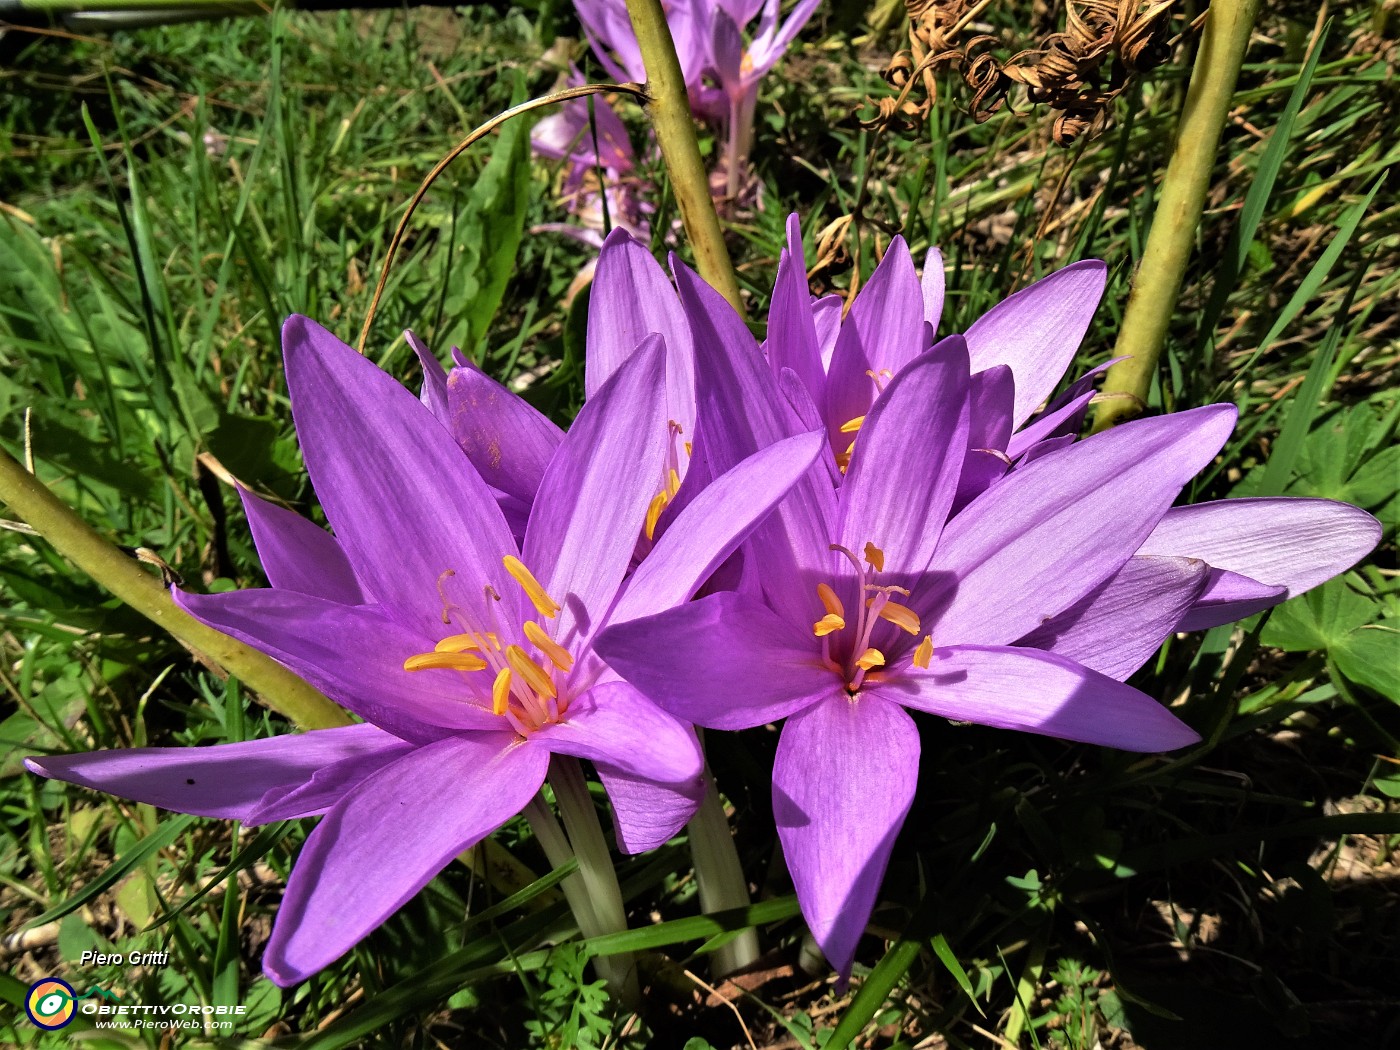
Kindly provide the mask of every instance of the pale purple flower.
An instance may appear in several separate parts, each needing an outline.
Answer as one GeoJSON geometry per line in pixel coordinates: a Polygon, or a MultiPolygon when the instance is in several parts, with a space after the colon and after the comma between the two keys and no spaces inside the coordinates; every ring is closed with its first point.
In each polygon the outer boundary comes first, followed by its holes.
{"type": "MultiPolygon", "coordinates": [[[[585,34],[593,51],[608,74],[618,80],[645,83],[648,76],[627,8],[626,0],[575,0],[575,7],[585,34]]],[[[703,89],[703,75],[709,62],[708,32],[710,4],[702,0],[663,0],[663,8],[675,45],[683,77],[694,106],[703,89]]]]}
{"type": "MultiPolygon", "coordinates": [[[[367,721],[352,727],[208,748],[147,748],[28,760],[35,772],[171,809],[256,823],[323,814],[297,860],[264,958],[264,970],[278,984],[291,985],[331,963],[417,893],[449,860],[503,824],[536,796],[554,754],[590,759],[610,793],[620,845],[633,853],[665,841],[692,813],[702,789],[702,758],[692,732],[619,679],[594,652],[593,639],[615,609],[642,616],[686,600],[814,460],[823,442],[815,433],[772,447],[709,487],[623,587],[666,445],[664,347],[653,337],[601,386],[540,466],[540,475],[518,544],[492,491],[451,436],[417,398],[355,351],[307,318],[293,317],[284,328],[288,384],[306,465],[334,534],[245,492],[245,507],[271,588],[210,595],[176,592],[177,602],[196,617],[276,658],[367,721]]],[[[425,402],[442,393],[431,384],[425,402]]]]}
{"type": "MultiPolygon", "coordinates": [[[[1155,700],[1122,683],[1204,601],[1219,580],[1237,584],[1256,571],[1254,600],[1266,586],[1273,602],[1342,570],[1376,543],[1380,528],[1368,514],[1330,501],[1293,502],[1282,533],[1269,524],[1281,501],[1169,510],[1184,484],[1213,459],[1233,428],[1235,408],[1224,404],[1133,422],[1046,454],[1002,477],[951,517],[974,433],[977,389],[969,341],[957,335],[899,365],[863,420],[844,479],[831,472],[807,474],[747,543],[740,588],[628,623],[622,615],[599,637],[599,652],[628,680],[676,716],[712,729],[742,729],[786,718],[774,763],[774,816],[803,913],[830,963],[845,976],[915,789],[920,739],[906,710],[1136,751],[1171,751],[1198,737],[1155,700]],[[1262,540],[1291,548],[1286,556],[1255,549],[1262,540]],[[1249,539],[1229,543],[1232,528],[1249,539]]],[[[698,429],[693,469],[713,474],[810,424],[775,392],[770,363],[723,298],[683,267],[675,273],[694,339],[698,429]]],[[[1012,373],[1040,382],[1039,347],[1026,343],[1012,373]]],[[[886,324],[902,304],[878,301],[886,324]]]]}
{"type": "MultiPolygon", "coordinates": [[[[693,436],[695,413],[692,342],[689,325],[673,286],[649,251],[623,230],[615,230],[608,238],[596,262],[586,335],[585,396],[592,399],[653,333],[663,338],[666,356],[665,418],[667,422],[666,448],[655,477],[655,493],[667,493],[656,512],[664,509],[687,474],[690,456],[686,449],[693,436]]],[[[451,432],[489,486],[516,534],[523,537],[523,526],[548,463],[564,432],[525,400],[490,377],[454,350],[453,367],[449,372],[413,333],[405,333],[424,370],[422,401],[451,432]]]]}
{"type": "MultiPolygon", "coordinates": [[[[936,249],[930,251],[920,278],[903,238],[894,237],[875,271],[856,296],[843,322],[839,295],[813,300],[808,289],[798,216],[792,214],[787,223],[788,245],[781,253],[770,312],[766,352],[772,372],[796,410],[819,419],[829,432],[838,464],[843,466],[864,418],[881,391],[902,368],[932,346],[941,317],[944,294],[942,259],[936,249]]],[[[1032,421],[1073,360],[1103,293],[1106,266],[1095,259],[1071,264],[1003,300],[979,318],[963,333],[972,369],[970,449],[955,510],[1008,471],[1015,461],[1053,451],[1075,435],[1093,394],[1091,380],[1104,366],[1081,378],[1032,421]]]]}
{"type": "MultiPolygon", "coordinates": [[[[775,66],[819,5],[820,0],[800,0],[785,20],[780,20],[780,0],[666,0],[663,5],[694,114],[727,127],[725,158],[728,197],[735,198],[740,191],[751,145],[759,82],[775,66]],[[746,41],[746,27],[758,15],[758,26],[746,41]]],[[[575,6],[591,47],[608,73],[619,78],[644,83],[648,78],[624,0],[575,0],[575,6]]]]}
{"type": "MultiPolygon", "coordinates": [[[[644,243],[650,240],[651,186],[638,172],[634,150],[625,126],[604,97],[570,99],[560,110],[537,123],[531,133],[531,146],[538,155],[567,163],[561,194],[566,208],[578,217],[582,225],[548,224],[536,227],[531,232],[558,232],[595,247],[601,247],[608,226],[624,230],[644,243]]],[[[583,84],[582,74],[574,67],[568,80],[571,85],[583,84]]]]}
{"type": "Polygon", "coordinates": [[[725,157],[728,196],[732,198],[739,194],[753,138],[753,124],[760,80],[776,65],[797,34],[816,11],[821,0],[801,0],[780,25],[780,0],[712,0],[708,5],[696,4],[697,12],[708,12],[709,70],[718,85],[718,99],[710,92],[704,107],[718,114],[728,130],[725,157]],[[757,28],[750,40],[744,40],[744,28],[761,9],[762,14],[757,28]]]}

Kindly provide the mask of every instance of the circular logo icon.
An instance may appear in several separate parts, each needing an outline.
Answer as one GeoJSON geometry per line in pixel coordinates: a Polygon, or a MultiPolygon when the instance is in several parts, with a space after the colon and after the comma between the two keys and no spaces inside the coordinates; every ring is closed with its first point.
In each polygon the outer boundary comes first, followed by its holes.
{"type": "Polygon", "coordinates": [[[47,1030],[61,1029],[70,1023],[74,1017],[76,994],[71,986],[63,980],[55,978],[44,978],[30,986],[25,1002],[26,1011],[30,1020],[38,1027],[47,1030]]]}

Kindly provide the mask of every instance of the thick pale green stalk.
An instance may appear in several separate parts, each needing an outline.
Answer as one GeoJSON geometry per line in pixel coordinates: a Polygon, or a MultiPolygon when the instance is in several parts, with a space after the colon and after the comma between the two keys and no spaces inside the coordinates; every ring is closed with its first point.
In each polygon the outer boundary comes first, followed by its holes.
{"type": "MultiPolygon", "coordinates": [[[[701,910],[707,914],[734,908],[747,907],[751,901],[733,837],[713,777],[706,769],[706,791],[700,807],[687,826],[701,910]]],[[[757,932],[751,928],[711,954],[711,974],[719,977],[744,969],[756,961],[759,955],[757,932]]]]}
{"type": "Polygon", "coordinates": [[[1109,368],[1103,392],[1132,395],[1107,399],[1097,405],[1094,427],[1096,432],[1139,413],[1145,404],[1190,257],[1217,156],[1217,150],[1258,7],[1258,0],[1213,0],[1209,10],[1180,121],[1176,139],[1113,355],[1131,357],[1109,368]]]}
{"type": "MultiPolygon", "coordinates": [[[[610,852],[577,758],[555,755],[551,762],[549,777],[587,895],[592,929],[583,928],[586,938],[627,930],[625,910],[610,852]]],[[[634,1011],[640,1007],[640,993],[635,962],[630,952],[594,957],[594,964],[624,1008],[634,1011]]],[[[582,927],[587,920],[575,910],[582,927]]]]}
{"type": "Polygon", "coordinates": [[[213,660],[258,694],[263,703],[304,728],[324,728],[351,724],[352,720],[345,711],[273,659],[199,622],[175,605],[164,585],[136,560],[120,550],[92,528],[4,450],[0,448],[0,501],[62,554],[117,597],[175,637],[181,643],[213,660]]]}
{"type": "MultiPolygon", "coordinates": [[[[522,812],[530,825],[535,838],[540,844],[552,868],[558,869],[575,858],[574,852],[563,830],[541,794],[537,794],[522,812]]],[[[587,937],[599,925],[582,874],[576,873],[564,879],[561,885],[566,900],[577,921],[581,932],[587,937]]]]}
{"type": "Polygon", "coordinates": [[[653,126],[678,204],[686,235],[694,251],[699,275],[720,292],[742,316],[744,311],[736,277],[710,193],[708,177],[699,150],[686,87],[675,48],[660,0],[627,0],[627,6],[647,74],[648,101],[644,107],[653,126]]]}

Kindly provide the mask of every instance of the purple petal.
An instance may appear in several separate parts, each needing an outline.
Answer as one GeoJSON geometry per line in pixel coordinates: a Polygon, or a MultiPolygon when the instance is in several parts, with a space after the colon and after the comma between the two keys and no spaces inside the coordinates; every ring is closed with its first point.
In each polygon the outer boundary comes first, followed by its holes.
{"type": "Polygon", "coordinates": [[[627,854],[636,854],[660,847],[677,834],[693,816],[704,796],[705,784],[703,776],[697,776],[681,785],[658,784],[635,778],[605,764],[597,763],[595,768],[607,792],[613,808],[615,834],[620,849],[627,854]]]}
{"type": "Polygon", "coordinates": [[[948,516],[957,514],[973,500],[979,496],[1005,475],[1010,467],[1002,453],[986,449],[970,448],[964,461],[955,497],[948,516]]]}
{"type": "Polygon", "coordinates": [[[1042,458],[1069,446],[1076,440],[1074,435],[1063,435],[1042,440],[1032,446],[1023,453],[1017,465],[1023,467],[1042,458]]]}
{"type": "MultiPolygon", "coordinates": [[[[1014,378],[1008,365],[997,365],[972,375],[970,379],[969,394],[971,428],[968,439],[970,448],[1006,451],[1012,432],[1012,418],[1015,395],[1014,378]]],[[[952,345],[949,340],[944,339],[937,346],[952,345]]],[[[966,354],[966,343],[959,343],[960,350],[966,354]]]]}
{"type": "Polygon", "coordinates": [[[974,373],[998,364],[1009,364],[1015,376],[1016,396],[1014,422],[1018,427],[1031,416],[1054,388],[1071,362],[1087,330],[1103,292],[1107,267],[1097,259],[1073,263],[1003,300],[972,324],[966,334],[974,373]]]}
{"type": "MultiPolygon", "coordinates": [[[[683,264],[673,265],[680,293],[694,332],[697,369],[697,414],[696,457],[712,477],[722,474],[756,452],[797,433],[798,421],[782,400],[755,340],[727,302],[683,264]]],[[[834,534],[836,499],[830,484],[815,472],[804,476],[747,544],[764,565],[770,600],[779,613],[797,624],[808,618],[813,601],[815,581],[830,575],[832,561],[828,547],[834,534]]]]}
{"type": "Polygon", "coordinates": [[[575,0],[575,8],[590,43],[592,51],[610,75],[620,81],[645,82],[647,78],[639,47],[630,23],[625,5],[611,0],[575,0]],[[617,60],[613,59],[611,52],[616,52],[617,60]]]}
{"type": "Polygon", "coordinates": [[[548,465],[563,438],[563,431],[534,407],[475,366],[454,368],[447,380],[448,424],[454,438],[487,484],[526,507],[532,505],[548,465]]]}
{"type": "Polygon", "coordinates": [[[928,349],[925,338],[922,291],[904,239],[896,236],[867,284],[861,288],[838,334],[826,388],[825,414],[834,445],[843,440],[839,427],[847,421],[866,414],[876,397],[876,383],[867,372],[876,373],[882,386],[909,362],[928,349]]]}
{"type": "Polygon", "coordinates": [[[585,385],[587,396],[591,399],[620,365],[631,357],[648,334],[661,334],[666,344],[667,411],[688,435],[693,426],[695,392],[693,339],[677,293],[652,253],[619,228],[608,236],[598,258],[589,304],[585,385]]]}
{"type": "MultiPolygon", "coordinates": [[[[824,371],[829,372],[831,361],[839,334],[844,306],[844,301],[840,295],[832,294],[818,299],[811,304],[813,320],[817,335],[819,350],[824,371]]],[[[825,404],[823,399],[819,404],[825,404]]]]}
{"type": "Polygon", "coordinates": [[[247,489],[240,488],[239,492],[264,572],[273,587],[308,594],[344,605],[361,605],[367,602],[353,569],[335,538],[312,522],[290,511],[262,499],[247,489]]]}
{"type": "Polygon", "coordinates": [[[945,275],[942,254],[936,247],[931,247],[927,255],[920,280],[925,321],[936,331],[940,320],[945,294],[945,275]]]}
{"type": "Polygon", "coordinates": [[[1142,545],[1139,554],[1201,558],[1215,568],[1227,570],[1264,584],[1286,588],[1285,597],[1296,596],[1348,569],[1374,548],[1381,538],[1382,527],[1373,516],[1349,504],[1325,499],[1279,497],[1224,500],[1170,509],[1142,545]]]}
{"type": "Polygon", "coordinates": [[[1123,355],[1105,361],[1092,368],[1079,377],[1068,387],[1053,399],[1047,407],[1047,411],[1055,411],[1072,401],[1093,390],[1093,383],[1094,379],[1118,362],[1130,359],[1131,355],[1123,355]]]}
{"type": "MultiPolygon", "coordinates": [[[[250,645],[283,664],[353,712],[404,739],[419,743],[442,736],[443,729],[497,729],[500,719],[474,703],[458,672],[442,671],[406,672],[402,664],[409,656],[431,650],[436,639],[450,632],[439,623],[438,635],[428,637],[406,630],[375,607],[349,607],[295,592],[272,589],[244,590],[212,595],[193,594],[176,588],[171,592],[176,604],[204,623],[250,645]]],[[[481,689],[489,692],[489,679],[481,689]]]]}
{"type": "Polygon", "coordinates": [[[1131,557],[1122,569],[1073,606],[1019,640],[1016,645],[1052,652],[1122,682],[1154,655],[1206,587],[1211,572],[1203,561],[1183,558],[1131,557]]]}
{"type": "Polygon", "coordinates": [[[770,310],[766,350],[770,366],[775,376],[780,376],[784,368],[791,369],[801,381],[812,400],[818,404],[823,401],[825,379],[805,267],[798,216],[792,214],[787,221],[788,247],[781,255],[770,310]]]}
{"type": "Polygon", "coordinates": [[[659,614],[606,628],[597,639],[596,650],[609,665],[656,703],[679,718],[712,729],[742,729],[775,721],[828,695],[845,694],[840,678],[821,664],[819,644],[810,632],[803,634],[753,599],[727,592],[706,597],[659,614]]]}
{"type": "Polygon", "coordinates": [[[812,466],[826,445],[823,433],[811,433],[783,440],[746,459],[701,490],[698,496],[680,513],[632,575],[609,620],[618,623],[657,613],[687,601],[812,466]]]}
{"type": "Polygon", "coordinates": [[[333,962],[405,904],[457,854],[477,843],[521,810],[537,792],[547,772],[549,753],[543,748],[517,744],[513,733],[493,733],[449,738],[418,749],[358,785],[327,814],[306,841],[287,886],[264,958],[264,972],[281,987],[295,985],[333,962]]]}
{"type": "Polygon", "coordinates": [[[523,552],[523,561],[563,609],[548,626],[551,636],[574,649],[574,632],[581,648],[611,605],[630,563],[649,503],[662,484],[666,439],[664,348],[660,336],[649,336],[643,346],[588,400],[564,438],[542,482],[529,520],[523,552]]]}
{"type": "Polygon", "coordinates": [[[204,747],[136,748],[28,758],[24,763],[34,773],[172,811],[225,819],[246,820],[267,793],[302,786],[321,769],[346,759],[395,753],[403,742],[373,725],[355,725],[258,740],[204,747]]]}
{"type": "MultiPolygon", "coordinates": [[[[766,13],[751,49],[752,78],[757,78],[770,70],[782,56],[796,35],[816,11],[822,0],[799,0],[775,35],[771,33],[771,23],[766,13]]],[[[772,11],[774,21],[779,5],[775,2],[766,9],[772,11]]]]}
{"type": "Polygon", "coordinates": [[[447,374],[441,363],[422,340],[406,329],[403,336],[419,361],[423,374],[423,381],[420,393],[420,402],[444,425],[448,425],[447,400],[447,374]]]}
{"type": "Polygon", "coordinates": [[[820,430],[825,432],[825,425],[821,418],[820,411],[806,386],[793,370],[785,367],[778,374],[778,387],[788,408],[792,411],[798,426],[808,431],[820,430]]]}
{"type": "Polygon", "coordinates": [[[299,785],[280,787],[267,792],[242,820],[250,826],[323,814],[359,784],[386,766],[413,751],[416,745],[404,742],[398,742],[381,750],[361,755],[352,755],[318,769],[309,780],[299,785]]]}
{"type": "Polygon", "coordinates": [[[1201,737],[1150,696],[1063,657],[1031,649],[995,646],[954,646],[936,649],[927,671],[910,666],[871,688],[886,699],[941,717],[1139,752],[1169,751],[1197,742],[1201,737]]]}
{"type": "Polygon", "coordinates": [[[553,752],[601,762],[626,775],[658,783],[681,784],[693,781],[703,770],[703,759],[693,730],[665,712],[624,681],[601,682],[571,702],[564,722],[543,726],[533,738],[553,752]]]}
{"type": "Polygon", "coordinates": [[[1033,446],[1045,440],[1077,431],[1089,404],[1094,395],[1093,391],[1088,391],[1057,409],[1049,410],[1029,425],[1015,434],[1005,448],[1008,454],[1013,460],[1033,446]]]}
{"type": "Polygon", "coordinates": [[[425,632],[437,625],[442,606],[437,582],[448,569],[462,577],[460,605],[484,614],[482,586],[489,583],[507,600],[507,618],[519,607],[515,590],[506,588],[501,558],[515,550],[515,543],[491,493],[459,447],[416,398],[392,378],[312,320],[294,314],[283,327],[287,375],[295,423],[312,483],[340,544],[367,593],[379,602],[394,605],[398,614],[415,619],[425,632]]]}
{"type": "Polygon", "coordinates": [[[904,367],[876,402],[858,434],[849,468],[839,494],[841,544],[859,552],[867,541],[882,549],[893,572],[922,573],[932,559],[958,486],[968,439],[968,361],[958,336],[955,345],[935,348],[904,367]]]}
{"type": "Polygon", "coordinates": [[[829,699],[791,716],[782,730],[774,763],[773,803],[778,832],[803,915],[827,959],[842,978],[848,978],[858,942],[873,909],[895,839],[912,803],[918,772],[920,748],[918,730],[907,714],[876,696],[864,694],[855,702],[843,696],[829,699]]]}
{"type": "Polygon", "coordinates": [[[940,572],[914,599],[920,615],[937,615],[932,637],[937,644],[971,643],[997,645],[1013,642],[1079,601],[1125,563],[1157,524],[1184,484],[1213,459],[1233,428],[1236,412],[1233,405],[1217,405],[1166,416],[1137,420],[1102,433],[1010,473],[952,519],[944,530],[936,564],[940,572]]]}
{"type": "Polygon", "coordinates": [[[1220,569],[1210,568],[1205,589],[1194,605],[1184,612],[1174,629],[1178,631],[1191,631],[1204,630],[1234,622],[1277,605],[1288,597],[1288,589],[1284,586],[1265,584],[1239,574],[1220,569]]]}
{"type": "Polygon", "coordinates": [[[711,20],[710,61],[719,85],[732,96],[742,91],[744,78],[741,67],[744,55],[744,44],[742,34],[729,13],[719,6],[712,10],[711,20]]]}

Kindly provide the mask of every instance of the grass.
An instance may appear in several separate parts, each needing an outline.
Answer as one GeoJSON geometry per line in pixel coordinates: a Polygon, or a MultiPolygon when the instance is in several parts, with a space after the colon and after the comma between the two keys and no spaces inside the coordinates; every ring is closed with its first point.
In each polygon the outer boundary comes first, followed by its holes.
{"type": "MultiPolygon", "coordinates": [[[[1238,1046],[1324,1039],[1362,1046],[1393,1039],[1399,917],[1393,852],[1400,839],[1396,649],[1397,359],[1400,211],[1381,176],[1400,153],[1387,124],[1384,76],[1396,48],[1359,8],[1336,16],[1306,89],[1294,98],[1313,25],[1266,13],[1250,52],[1151,407],[1171,410],[1226,398],[1242,407],[1236,436],[1190,498],[1277,492],[1350,498],[1384,518],[1388,540],[1368,564],[1259,622],[1171,640],[1134,683],[1180,706],[1207,742],[1172,762],[925,722],[919,792],[848,992],[798,968],[803,931],[774,851],[767,784],[772,734],[712,734],[710,752],[760,904],[719,924],[698,917],[686,851],[673,846],[623,864],[633,927],[612,946],[653,952],[654,1014],[618,1018],[597,992],[540,850],[522,823],[496,836],[514,867],[455,865],[343,962],[284,993],[259,975],[260,950],[308,821],[254,830],[183,818],[28,776],[23,753],[240,740],[288,728],[22,531],[2,534],[0,871],[2,1039],[37,1046],[37,1032],[17,1011],[28,984],[47,974],[115,990],[127,1001],[247,1006],[231,1041],[273,1038],[289,1046],[744,1046],[794,1046],[985,1046],[997,1037],[1020,1046],[1238,1046]],[[770,953],[762,977],[720,1003],[683,971],[704,977],[703,948],[724,929],[757,924],[770,953]],[[166,967],[81,966],[82,951],[169,951],[166,967]]],[[[315,517],[289,421],[276,336],[283,315],[305,311],[353,339],[400,211],[423,174],[469,127],[556,79],[541,57],[559,12],[469,10],[304,15],[145,30],[106,40],[36,39],[0,76],[0,406],[7,448],[31,452],[39,476],[115,543],[153,550],[195,589],[261,584],[229,473],[315,517]]],[[[1078,363],[1096,365],[1109,354],[1153,206],[1190,60],[1189,46],[1123,98],[1104,136],[1066,151],[1047,146],[1045,114],[1020,104],[974,126],[959,88],[948,82],[926,128],[877,142],[848,117],[864,97],[883,93],[877,59],[813,29],[766,86],[758,120],[764,207],[732,216],[728,235],[754,316],[762,316],[789,209],[802,213],[810,256],[819,232],[860,198],[866,220],[813,290],[843,290],[901,229],[917,255],[937,243],[949,267],[945,330],[960,330],[1004,294],[1077,257],[1109,260],[1110,288],[1078,363]]],[[[566,420],[581,399],[580,312],[560,305],[586,251],[530,227],[560,219],[547,169],[507,135],[473,150],[436,185],[417,217],[370,334],[370,356],[411,385],[417,368],[398,331],[410,326],[441,352],[456,342],[502,379],[532,373],[531,398],[566,420]]],[[[987,16],[1010,41],[1027,33],[1000,5],[987,16]]]]}

